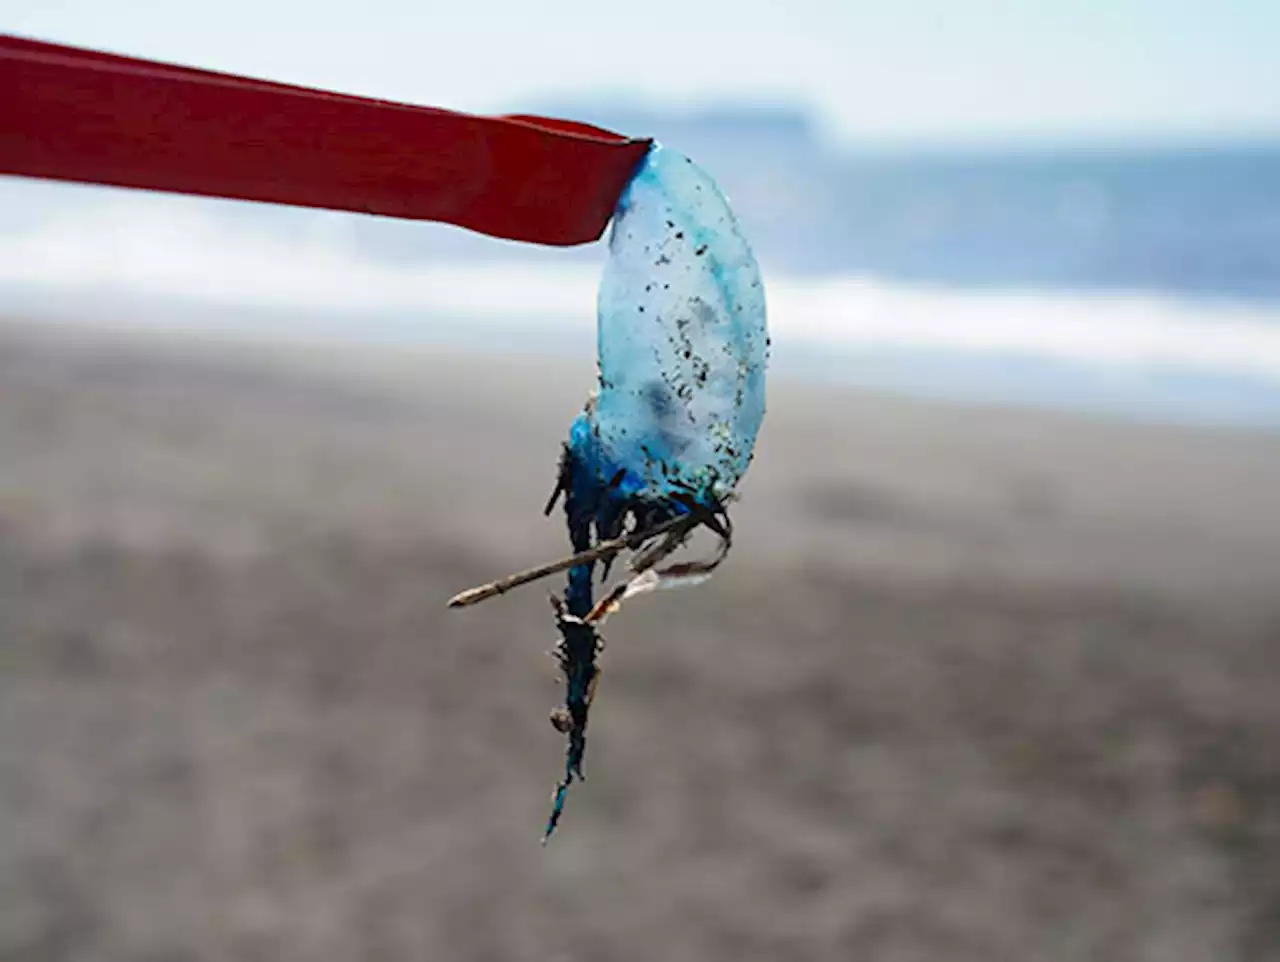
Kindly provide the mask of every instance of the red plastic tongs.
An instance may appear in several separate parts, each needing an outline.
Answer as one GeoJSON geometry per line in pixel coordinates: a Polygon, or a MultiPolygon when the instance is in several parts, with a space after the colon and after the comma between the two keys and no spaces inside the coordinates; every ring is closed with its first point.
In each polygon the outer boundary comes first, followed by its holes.
{"type": "Polygon", "coordinates": [[[453,224],[499,238],[555,246],[583,244],[599,239],[629,178],[652,144],[581,123],[531,116],[488,117],[345,95],[109,54],[0,34],[0,174],[16,175],[348,211],[453,224]]]}

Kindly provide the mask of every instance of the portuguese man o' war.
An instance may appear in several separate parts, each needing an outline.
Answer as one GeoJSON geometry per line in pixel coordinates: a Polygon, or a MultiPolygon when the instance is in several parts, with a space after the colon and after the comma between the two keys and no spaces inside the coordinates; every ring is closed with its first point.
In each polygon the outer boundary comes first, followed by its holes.
{"type": "Polygon", "coordinates": [[[659,588],[692,584],[707,578],[729,551],[732,530],[726,510],[750,464],[765,411],[765,377],[769,351],[764,291],[758,265],[727,201],[708,174],[683,155],[655,143],[641,163],[618,201],[610,233],[608,256],[598,291],[598,382],[563,446],[556,486],[545,510],[549,515],[561,494],[574,556],[461,594],[450,605],[465,606],[561,569],[569,572],[564,597],[551,597],[561,637],[553,652],[564,676],[565,701],[551,713],[552,724],[568,737],[563,778],[557,786],[543,841],[553,833],[562,814],[569,786],[583,775],[588,714],[600,677],[601,623],[629,597],[659,588]],[[709,559],[663,564],[702,525],[719,537],[718,551],[709,559]],[[596,600],[593,576],[599,563],[606,578],[614,557],[630,550],[629,577],[596,600]]]}

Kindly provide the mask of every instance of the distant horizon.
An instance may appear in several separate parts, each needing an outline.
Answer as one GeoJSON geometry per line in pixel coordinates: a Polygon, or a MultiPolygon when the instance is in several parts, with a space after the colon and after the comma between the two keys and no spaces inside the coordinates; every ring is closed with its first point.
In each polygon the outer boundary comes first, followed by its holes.
{"type": "MultiPolygon", "coordinates": [[[[633,92],[587,95],[568,93],[531,98],[499,113],[539,115],[595,123],[610,115],[644,124],[648,122],[703,128],[708,124],[730,121],[744,125],[772,118],[806,132],[810,143],[843,154],[965,154],[1134,152],[1215,149],[1280,149],[1280,122],[1275,129],[1206,130],[1202,128],[1124,133],[1119,131],[1064,131],[1053,135],[1010,132],[986,132],[888,135],[845,130],[824,117],[820,106],[799,100],[720,97],[696,101],[651,96],[633,92]]],[[[616,132],[637,136],[649,136],[643,129],[623,129],[616,132]]]]}

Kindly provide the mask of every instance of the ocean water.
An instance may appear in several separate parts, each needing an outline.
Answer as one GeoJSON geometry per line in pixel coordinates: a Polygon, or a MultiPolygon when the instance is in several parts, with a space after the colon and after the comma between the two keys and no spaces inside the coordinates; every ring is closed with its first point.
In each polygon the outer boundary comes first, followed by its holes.
{"type": "MultiPolygon", "coordinates": [[[[1280,427],[1280,145],[905,154],[885,152],[836,153],[784,126],[782,141],[759,132],[748,151],[733,124],[719,124],[689,149],[728,193],[764,268],[777,377],[820,378],[911,394],[1079,409],[1111,415],[1280,427]]],[[[486,351],[593,351],[595,296],[604,245],[565,251],[529,248],[425,224],[0,178],[0,313],[119,322],[396,343],[466,342],[486,351]]]]}
{"type": "Polygon", "coordinates": [[[761,230],[777,262],[798,273],[850,272],[899,281],[961,286],[1152,292],[1215,297],[1280,298],[1280,145],[1266,146],[987,154],[950,156],[852,158],[817,173],[804,190],[828,199],[802,212],[771,212],[774,222],[761,230]]]}

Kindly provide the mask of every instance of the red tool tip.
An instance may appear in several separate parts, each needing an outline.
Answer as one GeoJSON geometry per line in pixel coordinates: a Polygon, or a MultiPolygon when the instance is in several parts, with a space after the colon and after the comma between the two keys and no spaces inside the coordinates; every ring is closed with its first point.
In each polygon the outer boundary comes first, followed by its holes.
{"type": "Polygon", "coordinates": [[[501,238],[557,246],[586,243],[600,238],[619,196],[650,143],[580,123],[532,116],[486,117],[327,92],[0,35],[0,173],[445,222],[501,238]]]}

